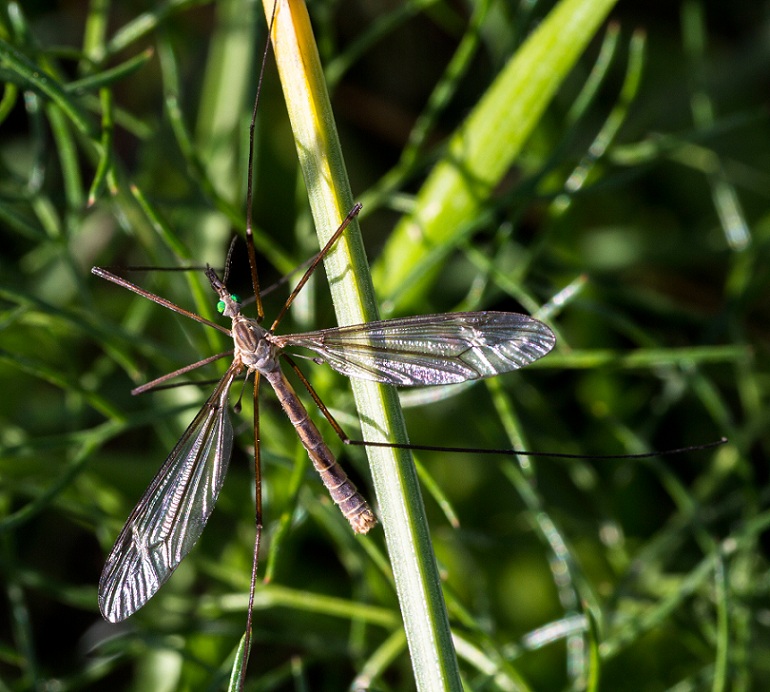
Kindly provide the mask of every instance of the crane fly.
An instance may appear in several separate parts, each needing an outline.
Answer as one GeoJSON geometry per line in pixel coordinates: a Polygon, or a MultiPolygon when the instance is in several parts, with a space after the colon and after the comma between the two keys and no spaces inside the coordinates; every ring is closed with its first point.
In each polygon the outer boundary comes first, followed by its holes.
{"type": "MultiPolygon", "coordinates": [[[[281,369],[281,358],[288,363],[345,444],[370,444],[348,439],[285,349],[296,347],[311,351],[313,361],[326,363],[344,375],[399,386],[417,386],[457,383],[490,377],[525,366],[547,354],[554,347],[555,336],[545,324],[524,315],[500,312],[467,312],[409,317],[290,335],[278,335],[274,331],[301,289],[362,207],[355,205],[305,272],[269,329],[262,327],[263,312],[252,226],[254,130],[269,42],[268,38],[260,70],[250,127],[246,201],[246,237],[257,318],[245,317],[239,299],[226,288],[229,258],[222,278],[209,266],[204,273],[219,299],[218,310],[232,321],[229,328],[195,314],[124,279],[105,268],[94,267],[91,272],[171,310],[223,332],[233,340],[233,350],[205,358],[135,389],[133,393],[144,392],[174,377],[231,354],[232,363],[170,453],[127,520],[107,558],[99,583],[98,602],[104,619],[118,623],[135,613],[160,589],[198,540],[211,514],[222,487],[232,451],[234,433],[229,412],[229,394],[234,381],[244,373],[254,381],[254,412],[256,528],[246,627],[241,644],[242,653],[238,688],[243,689],[250,645],[253,608],[262,525],[258,390],[262,377],[269,382],[328,491],[355,532],[364,535],[378,522],[371,508],[335,458],[281,369]]],[[[276,2],[268,28],[269,38],[276,15],[276,2]]]]}
{"type": "MultiPolygon", "coordinates": [[[[324,362],[344,375],[400,386],[419,386],[457,383],[490,377],[523,367],[547,354],[555,344],[555,335],[544,323],[522,314],[502,312],[462,312],[409,317],[290,335],[274,334],[278,319],[269,330],[241,312],[241,304],[210,266],[204,274],[219,298],[218,311],[232,322],[228,330],[135,285],[104,268],[94,267],[91,272],[179,313],[227,333],[233,340],[233,361],[166,460],[129,517],[107,559],[99,584],[99,605],[104,618],[115,623],[132,615],[158,591],[200,537],[221,490],[233,445],[233,428],[229,414],[229,394],[232,384],[244,371],[255,376],[255,397],[260,377],[268,380],[329,493],[356,533],[365,534],[377,523],[370,506],[336,460],[280,367],[283,356],[295,367],[283,349],[299,347],[312,351],[315,362],[324,362]]],[[[328,251],[360,208],[357,204],[323,250],[328,251]]],[[[312,263],[281,314],[318,264],[312,263]]]]}

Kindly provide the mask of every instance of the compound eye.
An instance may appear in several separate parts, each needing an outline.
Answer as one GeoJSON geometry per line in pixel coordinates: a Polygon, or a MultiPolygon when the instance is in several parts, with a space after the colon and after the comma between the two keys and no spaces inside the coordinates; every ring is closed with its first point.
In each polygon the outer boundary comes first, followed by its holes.
{"type": "MultiPolygon", "coordinates": [[[[217,302],[217,310],[220,314],[224,314],[227,307],[227,301],[221,300],[217,302]]],[[[229,301],[234,302],[232,303],[240,304],[240,299],[238,295],[234,294],[229,294],[229,301]]]]}

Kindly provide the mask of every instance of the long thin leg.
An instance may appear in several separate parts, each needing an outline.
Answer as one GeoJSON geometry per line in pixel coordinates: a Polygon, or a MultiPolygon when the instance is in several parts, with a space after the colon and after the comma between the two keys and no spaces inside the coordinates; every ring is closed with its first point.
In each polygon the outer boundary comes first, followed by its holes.
{"type": "Polygon", "coordinates": [[[253,622],[253,606],[255,595],[258,568],[259,552],[262,530],[262,489],[260,443],[259,408],[259,393],[260,375],[257,371],[254,378],[254,391],[253,395],[254,407],[253,421],[254,439],[254,447],[255,501],[255,538],[247,617],[247,621],[240,684],[240,689],[244,688],[246,670],[249,656],[253,622]]]}
{"type": "Polygon", "coordinates": [[[318,265],[328,253],[353,219],[358,215],[362,208],[361,203],[356,203],[343,221],[320,252],[318,253],[310,264],[302,278],[289,296],[283,307],[274,321],[269,331],[273,332],[283,318],[296,297],[307,282],[316,269],[318,265]]]}
{"type": "Polygon", "coordinates": [[[191,371],[220,359],[235,354],[233,349],[208,357],[157,378],[138,387],[134,388],[131,392],[132,395],[137,395],[155,389],[162,383],[191,371]]]}
{"type": "Polygon", "coordinates": [[[230,337],[232,332],[225,327],[209,320],[178,306],[170,301],[146,290],[119,276],[101,267],[93,267],[91,271],[93,274],[118,285],[188,318],[216,329],[230,337]]]}
{"type": "Polygon", "coordinates": [[[246,226],[247,248],[252,278],[252,285],[256,303],[258,323],[264,319],[264,312],[263,308],[256,262],[256,254],[253,236],[253,213],[252,209],[253,197],[253,158],[255,125],[267,57],[271,44],[271,35],[277,9],[277,0],[274,3],[272,13],[267,31],[267,38],[261,64],[249,133],[249,147],[247,181],[246,211],[247,219],[246,226]]]}
{"type": "Polygon", "coordinates": [[[260,441],[259,399],[258,394],[261,376],[258,372],[255,373],[254,386],[254,439],[256,452],[254,461],[255,469],[255,485],[256,507],[256,527],[260,533],[262,529],[262,489],[260,441]]]}
{"type": "MultiPolygon", "coordinates": [[[[255,298],[258,323],[265,319],[259,283],[253,234],[253,175],[254,139],[255,125],[266,62],[271,43],[271,35],[277,9],[277,0],[275,1],[267,31],[267,38],[261,64],[249,133],[249,143],[246,208],[247,220],[246,226],[247,248],[252,279],[252,286],[255,298]]],[[[253,560],[243,658],[243,663],[239,683],[239,689],[244,689],[246,670],[250,651],[253,617],[253,607],[257,576],[259,551],[262,529],[262,503],[258,392],[260,379],[259,373],[255,373],[254,386],[254,451],[256,506],[255,512],[256,526],[253,560]]]]}
{"type": "Polygon", "coordinates": [[[535,457],[574,459],[596,459],[601,460],[624,459],[638,459],[649,458],[653,456],[667,456],[708,449],[719,446],[727,442],[727,437],[712,442],[655,452],[609,455],[593,455],[529,451],[506,448],[491,449],[487,448],[474,448],[369,441],[350,438],[344,431],[328,409],[294,360],[287,353],[281,353],[282,358],[288,363],[302,383],[321,412],[344,444],[351,446],[378,447],[400,449],[457,453],[472,453],[486,455],[511,456],[515,455],[535,457]]]}
{"type": "Polygon", "coordinates": [[[357,445],[364,446],[370,443],[362,441],[353,440],[347,435],[326,406],[294,360],[286,353],[282,351],[281,356],[290,366],[300,380],[318,408],[332,427],[342,442],[347,445],[357,445]]]}

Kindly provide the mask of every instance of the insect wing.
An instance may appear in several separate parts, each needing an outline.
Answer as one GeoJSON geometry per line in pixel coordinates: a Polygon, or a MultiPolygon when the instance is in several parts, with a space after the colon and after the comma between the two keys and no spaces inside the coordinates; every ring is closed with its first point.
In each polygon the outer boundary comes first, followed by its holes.
{"type": "Polygon", "coordinates": [[[227,396],[237,369],[231,367],[178,442],[126,522],[106,562],[99,582],[99,607],[105,619],[111,622],[118,622],[128,617],[145,604],[167,580],[200,536],[221,490],[232,450],[233,430],[228,411],[227,396]]]}
{"type": "Polygon", "coordinates": [[[300,346],[311,350],[336,370],[348,376],[402,386],[438,385],[456,383],[493,376],[523,367],[547,354],[555,345],[555,335],[546,325],[526,315],[501,312],[461,312],[402,318],[294,335],[271,337],[280,346],[300,346]]]}

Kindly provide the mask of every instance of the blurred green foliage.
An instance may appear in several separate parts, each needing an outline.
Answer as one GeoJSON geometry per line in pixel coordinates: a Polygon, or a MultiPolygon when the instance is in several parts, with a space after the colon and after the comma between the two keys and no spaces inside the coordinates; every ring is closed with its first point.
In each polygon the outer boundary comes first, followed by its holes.
{"type": "MultiPolygon", "coordinates": [[[[536,312],[558,331],[558,349],[535,367],[470,388],[439,392],[437,400],[406,408],[413,442],[593,454],[633,453],[729,438],[719,449],[640,461],[560,460],[421,453],[430,523],[464,678],[469,689],[760,689],[767,674],[767,447],[770,140],[766,110],[769,16],[756,1],[620,4],[539,121],[520,156],[471,221],[428,253],[401,257],[393,233],[454,133],[552,4],[423,0],[405,3],[309,2],[329,82],[351,183],[365,206],[361,225],[382,294],[382,316],[476,308],[536,312]],[[424,280],[417,291],[388,284],[407,260],[424,280]]],[[[102,561],[129,512],[208,392],[206,384],[131,398],[131,387],[228,347],[221,336],[91,276],[90,266],[222,266],[231,234],[243,232],[247,127],[264,36],[258,6],[247,2],[93,3],[4,3],[0,17],[0,234],[0,523],[0,689],[213,689],[225,684],[245,619],[254,524],[248,403],[237,420],[238,442],[222,497],[200,543],[157,597],[121,627],[102,622],[95,601],[102,561]]],[[[258,589],[248,688],[338,690],[371,678],[372,689],[410,689],[412,678],[381,534],[356,540],[321,489],[286,421],[267,392],[261,405],[266,528],[262,567],[272,578],[258,589]]],[[[258,117],[255,210],[263,284],[269,284],[318,250],[279,85],[269,63],[258,117]]],[[[201,272],[131,272],[131,280],[200,314],[215,315],[201,272]]],[[[331,326],[328,291],[320,278],[303,292],[282,331],[331,326]]],[[[357,426],[345,379],[308,362],[309,377],[351,435],[357,426]]],[[[346,450],[341,460],[365,489],[368,477],[363,454],[346,450]]],[[[234,282],[248,293],[243,246],[235,246],[234,282]]],[[[204,381],[222,372],[214,365],[195,376],[204,381]]],[[[282,298],[268,298],[268,316],[276,313],[282,298]]]]}

